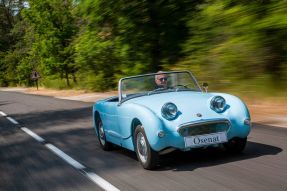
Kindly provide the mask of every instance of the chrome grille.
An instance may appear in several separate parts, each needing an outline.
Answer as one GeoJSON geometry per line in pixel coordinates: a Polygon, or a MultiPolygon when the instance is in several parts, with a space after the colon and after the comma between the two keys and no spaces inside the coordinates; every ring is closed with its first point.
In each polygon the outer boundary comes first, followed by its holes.
{"type": "Polygon", "coordinates": [[[178,133],[182,136],[184,137],[188,136],[192,136],[199,135],[215,133],[222,132],[226,132],[229,130],[230,126],[230,124],[228,120],[224,119],[214,119],[212,120],[202,120],[188,123],[180,125],[178,129],[178,133]]]}

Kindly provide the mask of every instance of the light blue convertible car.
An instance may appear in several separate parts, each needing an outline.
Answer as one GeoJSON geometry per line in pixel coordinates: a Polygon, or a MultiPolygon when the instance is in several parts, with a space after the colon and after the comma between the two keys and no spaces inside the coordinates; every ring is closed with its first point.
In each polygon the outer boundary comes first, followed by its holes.
{"type": "Polygon", "coordinates": [[[119,81],[118,88],[118,96],[98,101],[93,105],[93,111],[94,127],[101,146],[104,150],[110,150],[113,144],[118,145],[136,152],[139,161],[144,169],[152,169],[156,167],[158,156],[178,149],[184,151],[188,151],[195,148],[224,145],[227,150],[231,152],[241,152],[245,147],[251,126],[250,115],[247,107],[240,99],[232,95],[221,93],[207,93],[207,83],[202,88],[190,71],[174,71],[172,72],[161,72],[141,75],[123,78],[119,81]]]}

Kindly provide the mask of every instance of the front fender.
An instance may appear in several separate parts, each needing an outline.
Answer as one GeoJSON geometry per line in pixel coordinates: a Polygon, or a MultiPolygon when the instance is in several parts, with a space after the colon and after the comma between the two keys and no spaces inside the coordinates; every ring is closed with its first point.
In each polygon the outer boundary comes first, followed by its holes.
{"type": "Polygon", "coordinates": [[[226,99],[226,103],[228,108],[221,114],[225,116],[230,120],[231,124],[231,128],[228,133],[227,135],[229,140],[230,139],[234,137],[246,138],[250,132],[251,126],[251,125],[244,124],[244,121],[247,119],[251,120],[250,114],[248,109],[244,102],[242,100],[235,96],[228,94],[221,93],[217,93],[216,95],[220,95],[226,99]]]}
{"type": "MultiPolygon", "coordinates": [[[[125,103],[120,106],[119,107],[119,117],[121,133],[123,137],[123,139],[128,139],[133,136],[134,127],[133,129],[132,124],[132,123],[134,119],[135,119],[139,120],[143,127],[149,143],[152,149],[158,151],[165,147],[164,142],[158,136],[158,132],[164,129],[163,124],[163,123],[159,117],[151,110],[145,106],[139,104],[131,103],[125,103]]],[[[132,139],[129,140],[133,140],[133,137],[132,139]]]]}

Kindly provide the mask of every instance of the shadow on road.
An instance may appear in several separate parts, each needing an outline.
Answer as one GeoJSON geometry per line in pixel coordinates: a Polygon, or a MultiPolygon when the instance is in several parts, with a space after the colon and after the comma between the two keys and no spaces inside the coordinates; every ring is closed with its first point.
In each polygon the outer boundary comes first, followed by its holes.
{"type": "Polygon", "coordinates": [[[69,109],[55,110],[39,112],[23,114],[14,114],[13,116],[22,126],[26,126],[32,128],[44,129],[48,129],[54,127],[58,125],[68,125],[74,123],[78,121],[86,120],[90,120],[90,124],[92,124],[92,107],[90,106],[88,107],[77,108],[69,109]]]}
{"type": "Polygon", "coordinates": [[[157,170],[163,170],[186,171],[191,171],[198,168],[213,166],[224,164],[232,162],[250,159],[259,157],[267,155],[276,155],[283,151],[281,148],[270,145],[264,144],[248,141],[247,146],[243,153],[238,154],[234,154],[226,152],[223,148],[216,148],[198,149],[188,152],[184,152],[176,151],[165,156],[161,158],[162,165],[157,170]]]}
{"type": "Polygon", "coordinates": [[[10,125],[9,123],[3,124],[4,118],[0,123],[0,190],[18,191],[19,190],[25,191],[52,190],[100,190],[99,188],[78,172],[68,165],[62,160],[48,150],[42,145],[18,129],[10,125]]]}
{"type": "Polygon", "coordinates": [[[1,101],[0,102],[0,106],[7,105],[11,103],[9,102],[3,101],[5,102],[1,101]]]}

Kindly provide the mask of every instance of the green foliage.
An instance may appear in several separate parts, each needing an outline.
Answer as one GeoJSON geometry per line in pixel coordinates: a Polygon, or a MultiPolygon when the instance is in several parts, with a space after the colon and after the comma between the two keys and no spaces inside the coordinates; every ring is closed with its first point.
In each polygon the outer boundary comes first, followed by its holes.
{"type": "MultiPolygon", "coordinates": [[[[65,79],[62,79],[57,76],[52,76],[54,75],[47,77],[43,79],[41,77],[39,80],[39,85],[43,86],[47,88],[53,89],[57,89],[61,90],[66,89],[74,88],[76,85],[72,82],[69,87],[67,86],[66,81],[65,79]]],[[[33,84],[34,86],[36,85],[34,84],[33,84]]]]}
{"type": "Polygon", "coordinates": [[[286,67],[287,57],[283,55],[286,54],[286,44],[282,39],[286,38],[287,31],[286,18],[287,14],[286,9],[286,1],[261,1],[253,1],[248,3],[245,1],[218,1],[207,1],[198,7],[198,14],[195,15],[191,14],[188,24],[190,33],[189,38],[183,45],[183,51],[185,55],[181,61],[176,64],[176,68],[186,68],[190,69],[199,75],[201,79],[209,81],[216,82],[215,85],[219,83],[221,78],[236,83],[242,81],[247,85],[245,80],[257,81],[257,79],[269,79],[274,82],[272,86],[279,86],[283,83],[286,83],[286,67]],[[276,17],[279,13],[280,17],[276,17]]]}
{"type": "MultiPolygon", "coordinates": [[[[84,87],[88,87],[94,90],[94,86],[97,87],[99,83],[104,80],[106,85],[103,86],[106,88],[115,86],[115,80],[113,79],[117,64],[119,63],[119,60],[114,48],[113,49],[114,42],[111,40],[103,40],[99,38],[96,34],[87,30],[87,31],[78,38],[77,41],[78,42],[75,47],[77,53],[75,58],[77,65],[79,69],[78,76],[79,74],[80,81],[87,81],[87,85],[84,85],[84,87]],[[94,81],[96,85],[92,85],[91,82],[97,79],[100,81],[94,81]]],[[[103,88],[95,88],[100,90],[103,88]]]]}
{"type": "MultiPolygon", "coordinates": [[[[114,81],[111,81],[105,77],[103,73],[101,72],[96,75],[92,72],[90,73],[85,73],[84,75],[80,75],[79,80],[78,86],[85,89],[95,91],[104,91],[111,88],[111,83],[114,81]]],[[[116,87],[115,85],[112,87],[116,87]]]]}
{"type": "Polygon", "coordinates": [[[0,0],[0,86],[17,85],[34,85],[30,78],[32,70],[37,70],[41,76],[40,84],[47,87],[62,89],[67,88],[81,88],[97,91],[101,91],[115,88],[120,77],[161,70],[182,69],[189,69],[198,76],[200,80],[209,82],[214,89],[228,89],[247,91],[252,89],[262,92],[273,92],[277,89],[283,90],[287,82],[287,45],[285,41],[287,37],[287,0],[248,1],[244,0],[202,0],[198,1],[182,0],[119,0],[115,1],[99,0],[84,0],[80,1],[66,0],[62,1],[54,0],[32,0],[28,1],[0,0]]]}

